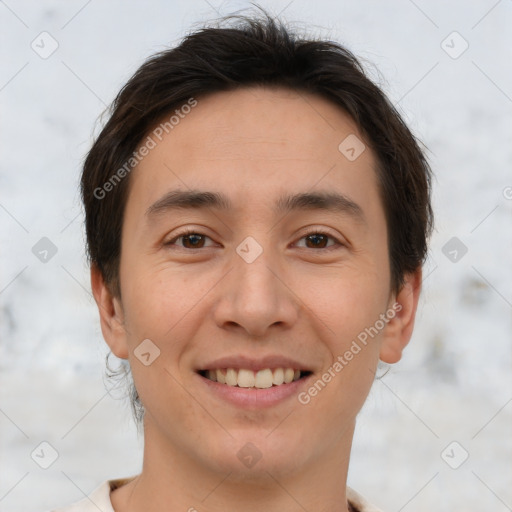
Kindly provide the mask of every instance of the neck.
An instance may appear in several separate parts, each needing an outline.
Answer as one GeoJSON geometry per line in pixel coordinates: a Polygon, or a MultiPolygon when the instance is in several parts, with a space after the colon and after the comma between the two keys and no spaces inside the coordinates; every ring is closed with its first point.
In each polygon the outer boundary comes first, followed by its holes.
{"type": "Polygon", "coordinates": [[[175,446],[169,444],[153,426],[145,425],[145,440],[143,468],[141,474],[127,484],[112,492],[111,499],[116,512],[155,512],[163,510],[179,510],[191,512],[225,512],[227,502],[230,510],[243,510],[247,512],[292,512],[308,510],[328,510],[334,512],[349,512],[346,497],[346,479],[354,426],[342,434],[336,446],[315,457],[311,457],[307,464],[297,468],[279,468],[263,459],[251,469],[239,473],[239,466],[227,471],[215,471],[201,459],[197,459],[175,446]]]}

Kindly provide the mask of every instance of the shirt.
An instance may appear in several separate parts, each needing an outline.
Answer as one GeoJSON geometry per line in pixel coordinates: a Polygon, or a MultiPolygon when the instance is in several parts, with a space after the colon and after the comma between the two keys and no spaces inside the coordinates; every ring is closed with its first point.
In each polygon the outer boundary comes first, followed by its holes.
{"type": "MultiPolygon", "coordinates": [[[[86,497],[76,502],[64,507],[52,510],[51,512],[115,512],[110,499],[110,492],[124,485],[135,477],[126,478],[108,480],[104,482],[94,490],[86,497]]],[[[370,503],[361,495],[349,487],[347,487],[347,500],[355,512],[382,512],[381,510],[370,503]]]]}

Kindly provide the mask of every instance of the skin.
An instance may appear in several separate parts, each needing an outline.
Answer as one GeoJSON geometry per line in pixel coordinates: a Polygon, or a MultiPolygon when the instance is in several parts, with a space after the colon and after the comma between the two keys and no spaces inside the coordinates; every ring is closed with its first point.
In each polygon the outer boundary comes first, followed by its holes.
{"type": "Polygon", "coordinates": [[[346,478],[356,417],[370,390],[379,358],[387,363],[397,363],[411,335],[420,291],[421,269],[410,275],[398,295],[392,294],[385,217],[377,186],[374,156],[369,147],[352,163],[337,148],[350,133],[362,138],[354,122],[337,106],[319,97],[280,88],[253,87],[198,98],[198,105],[150,152],[132,173],[123,226],[120,271],[121,297],[113,297],[96,268],[91,271],[92,288],[99,310],[103,335],[115,356],[129,358],[135,383],[146,411],[143,473],[110,494],[115,511],[198,510],[208,512],[235,510],[276,512],[306,510],[347,511],[346,478]],[[305,406],[294,396],[273,407],[256,410],[240,409],[214,396],[198,378],[193,369],[218,357],[241,353],[256,357],[273,353],[295,358],[312,368],[317,380],[361,333],[397,302],[402,305],[399,313],[305,406]],[[276,216],[271,208],[280,194],[321,190],[337,191],[360,206],[365,221],[345,213],[304,210],[276,216]],[[225,193],[233,202],[234,210],[165,210],[148,221],[146,209],[171,189],[198,189],[225,193]],[[263,248],[263,253],[250,265],[236,253],[236,247],[249,235],[263,248]],[[150,366],[142,365],[133,352],[148,337],[162,351],[150,366]],[[257,447],[262,457],[254,467],[246,468],[236,454],[248,441],[257,447]],[[187,227],[207,237],[197,240],[199,249],[183,238],[164,246],[187,227]],[[316,247],[306,236],[327,229],[333,238],[316,247]]]}

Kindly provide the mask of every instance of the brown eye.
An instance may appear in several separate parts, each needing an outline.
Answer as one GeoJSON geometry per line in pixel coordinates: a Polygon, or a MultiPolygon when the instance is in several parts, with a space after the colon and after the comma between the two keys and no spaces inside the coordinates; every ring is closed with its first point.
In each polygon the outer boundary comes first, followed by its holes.
{"type": "Polygon", "coordinates": [[[313,244],[311,248],[325,248],[325,246],[329,237],[325,235],[319,233],[315,233],[317,234],[312,234],[305,237],[307,241],[309,241],[313,244]]]}
{"type": "Polygon", "coordinates": [[[189,248],[199,248],[203,246],[204,242],[204,236],[199,234],[193,233],[195,234],[186,235],[181,237],[179,237],[183,239],[183,243],[184,247],[189,248]]]}
{"type": "Polygon", "coordinates": [[[200,249],[205,247],[205,240],[210,238],[203,234],[193,231],[187,231],[179,234],[171,240],[163,244],[166,246],[171,246],[176,245],[179,247],[186,249],[200,249]],[[181,244],[177,244],[175,243],[181,239],[181,244]]]}
{"type": "Polygon", "coordinates": [[[302,237],[300,240],[304,240],[306,241],[305,245],[307,249],[323,249],[328,250],[336,248],[336,246],[344,246],[337,239],[328,233],[320,231],[314,231],[302,237]],[[337,243],[335,243],[330,246],[327,246],[329,239],[337,243]]]}

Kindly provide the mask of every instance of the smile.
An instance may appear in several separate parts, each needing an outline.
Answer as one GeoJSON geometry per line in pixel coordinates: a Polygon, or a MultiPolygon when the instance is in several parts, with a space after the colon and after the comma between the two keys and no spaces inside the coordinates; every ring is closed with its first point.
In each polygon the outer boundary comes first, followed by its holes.
{"type": "Polygon", "coordinates": [[[203,370],[197,372],[203,377],[211,381],[233,387],[247,388],[266,389],[273,387],[291,383],[309,375],[311,371],[302,371],[298,369],[281,367],[272,369],[268,368],[255,371],[248,369],[223,368],[203,370]]]}

